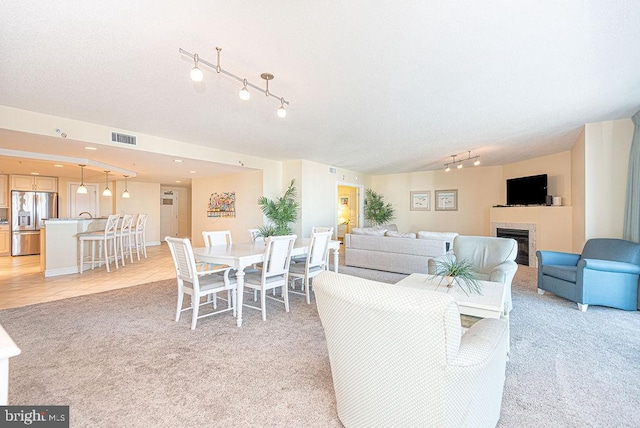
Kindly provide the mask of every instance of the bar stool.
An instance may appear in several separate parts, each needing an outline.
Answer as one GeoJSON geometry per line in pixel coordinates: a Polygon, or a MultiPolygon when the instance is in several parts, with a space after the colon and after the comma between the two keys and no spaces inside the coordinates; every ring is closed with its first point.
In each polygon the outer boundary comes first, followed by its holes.
{"type": "Polygon", "coordinates": [[[119,213],[108,216],[104,231],[100,231],[79,233],[78,237],[80,245],[80,257],[79,270],[82,275],[84,268],[84,247],[86,242],[91,242],[91,268],[95,269],[95,247],[96,241],[99,245],[99,266],[101,266],[102,260],[102,252],[104,246],[104,259],[106,266],[107,272],[110,272],[110,259],[114,258],[116,269],[118,269],[118,257],[116,241],[118,221],[120,217],[119,213]],[[109,244],[111,245],[112,255],[110,255],[109,244]]]}
{"type": "Polygon", "coordinates": [[[140,260],[140,250],[142,250],[144,258],[147,258],[146,246],[145,227],[147,218],[147,214],[143,213],[138,213],[136,217],[135,224],[133,227],[134,244],[136,248],[136,252],[138,261],[140,260]]]}
{"type": "Polygon", "coordinates": [[[133,262],[132,246],[133,242],[133,229],[132,227],[134,216],[133,214],[124,214],[121,219],[119,226],[116,233],[119,245],[121,261],[123,266],[125,266],[125,260],[128,255],[131,264],[133,262]]]}

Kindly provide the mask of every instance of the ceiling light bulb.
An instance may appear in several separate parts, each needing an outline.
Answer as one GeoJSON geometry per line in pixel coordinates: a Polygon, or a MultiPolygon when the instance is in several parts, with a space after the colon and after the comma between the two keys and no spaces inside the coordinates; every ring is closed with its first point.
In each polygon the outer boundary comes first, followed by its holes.
{"type": "Polygon", "coordinates": [[[126,199],[130,198],[130,194],[126,188],[122,195],[122,198],[126,198],[126,199]]]}
{"type": "Polygon", "coordinates": [[[103,192],[102,195],[105,196],[109,197],[113,195],[112,194],[111,190],[107,187],[106,187],[103,192]]]}
{"type": "Polygon", "coordinates": [[[458,164],[457,167],[458,169],[462,169],[463,167],[463,165],[462,164],[458,164]]]}
{"type": "Polygon", "coordinates": [[[286,110],[284,107],[284,100],[285,99],[281,98],[281,106],[278,108],[277,113],[278,117],[283,118],[285,118],[287,114],[286,110]]]}
{"type": "Polygon", "coordinates": [[[87,188],[83,185],[85,184],[81,184],[77,189],[77,194],[86,194],[88,193],[87,188]]]}
{"type": "Polygon", "coordinates": [[[247,81],[248,80],[244,79],[243,84],[243,86],[239,93],[239,95],[240,99],[245,100],[249,100],[251,95],[247,87],[247,81]]]}
{"type": "Polygon", "coordinates": [[[449,172],[450,171],[450,167],[448,165],[445,169],[445,172],[449,172]]]}
{"type": "Polygon", "coordinates": [[[198,63],[199,59],[198,54],[194,54],[194,67],[191,69],[190,74],[192,81],[197,82],[201,82],[203,79],[203,73],[198,67],[198,63]]]}
{"type": "Polygon", "coordinates": [[[477,158],[474,162],[474,166],[479,166],[480,164],[479,158],[478,160],[477,158]]]}

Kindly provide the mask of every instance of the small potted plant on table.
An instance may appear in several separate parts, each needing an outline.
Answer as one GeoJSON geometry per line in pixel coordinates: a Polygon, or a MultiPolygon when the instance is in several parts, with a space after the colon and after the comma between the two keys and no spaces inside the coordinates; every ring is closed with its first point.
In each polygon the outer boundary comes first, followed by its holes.
{"type": "Polygon", "coordinates": [[[474,277],[473,265],[466,259],[460,260],[450,255],[434,261],[436,267],[434,276],[441,276],[441,281],[446,281],[448,287],[450,288],[457,284],[468,296],[471,293],[482,294],[482,284],[474,277]]]}

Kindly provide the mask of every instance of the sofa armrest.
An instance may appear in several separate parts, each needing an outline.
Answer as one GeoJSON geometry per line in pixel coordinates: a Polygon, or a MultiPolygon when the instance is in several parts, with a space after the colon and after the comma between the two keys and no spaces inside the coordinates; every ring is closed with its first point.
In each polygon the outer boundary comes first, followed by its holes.
{"type": "Polygon", "coordinates": [[[582,259],[578,264],[578,268],[610,272],[615,273],[640,274],[640,265],[638,265],[631,263],[615,261],[594,259],[582,259]]]}
{"type": "Polygon", "coordinates": [[[568,253],[552,251],[540,251],[542,250],[536,252],[539,267],[546,265],[556,265],[577,266],[578,262],[580,259],[580,254],[568,253]]]}
{"type": "Polygon", "coordinates": [[[494,267],[490,273],[490,281],[503,283],[510,284],[518,268],[516,261],[508,260],[494,267]]]}
{"type": "Polygon", "coordinates": [[[427,263],[427,268],[428,274],[435,275],[436,273],[437,267],[437,263],[440,262],[451,260],[455,261],[457,257],[453,254],[445,254],[447,255],[434,257],[429,259],[427,263]]]}

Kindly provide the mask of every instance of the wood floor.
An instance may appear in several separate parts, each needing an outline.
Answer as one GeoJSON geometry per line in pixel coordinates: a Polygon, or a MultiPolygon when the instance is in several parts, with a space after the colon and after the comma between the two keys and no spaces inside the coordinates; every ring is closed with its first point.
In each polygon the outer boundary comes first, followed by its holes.
{"type": "Polygon", "coordinates": [[[107,273],[104,266],[83,272],[82,275],[76,274],[45,278],[40,271],[40,261],[39,256],[0,257],[0,309],[18,307],[83,295],[90,294],[152,282],[166,279],[175,278],[175,271],[168,245],[164,244],[147,248],[148,259],[143,258],[138,262],[134,254],[134,264],[127,261],[127,265],[116,270],[112,262],[111,267],[111,272],[107,273]]]}

